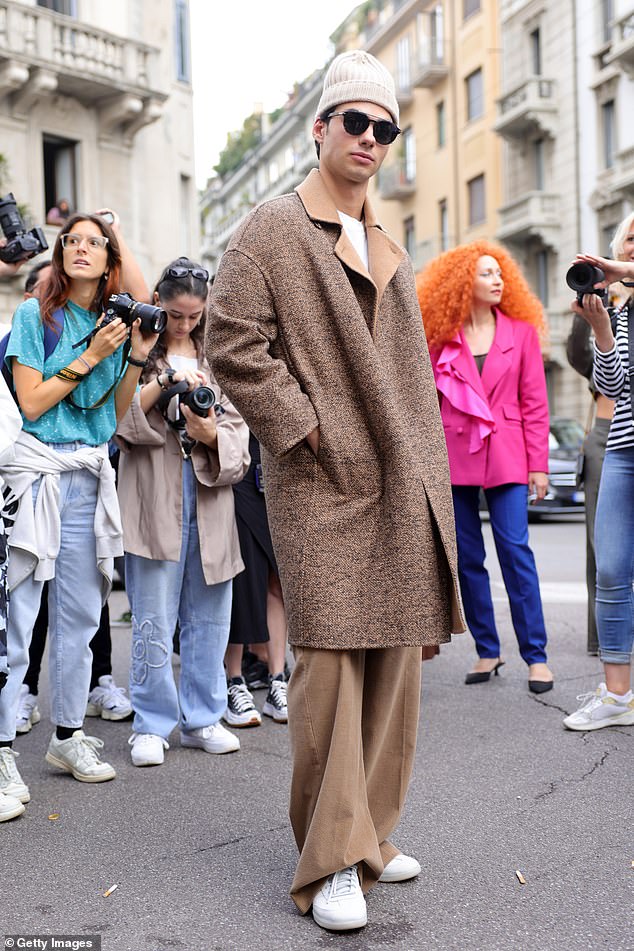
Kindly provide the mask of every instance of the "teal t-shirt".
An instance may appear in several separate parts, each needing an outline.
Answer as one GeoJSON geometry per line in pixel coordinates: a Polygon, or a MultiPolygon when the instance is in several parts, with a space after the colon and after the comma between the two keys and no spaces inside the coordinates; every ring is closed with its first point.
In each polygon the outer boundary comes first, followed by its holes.
{"type": "MultiPolygon", "coordinates": [[[[44,380],[49,379],[83,352],[86,345],[73,349],[73,344],[82,339],[94,327],[98,315],[84,309],[69,301],[65,307],[64,327],[59,341],[52,354],[44,362],[44,333],[40,315],[39,300],[31,298],[19,305],[14,315],[6,355],[17,359],[19,363],[41,372],[44,380]]],[[[113,436],[116,426],[114,391],[102,407],[91,410],[80,410],[63,399],[33,422],[23,417],[23,429],[43,442],[67,443],[76,441],[95,446],[106,442],[113,436]]],[[[121,347],[115,353],[99,362],[90,375],[72,391],[72,399],[83,406],[89,406],[100,398],[114,383],[121,369],[121,347]]]]}

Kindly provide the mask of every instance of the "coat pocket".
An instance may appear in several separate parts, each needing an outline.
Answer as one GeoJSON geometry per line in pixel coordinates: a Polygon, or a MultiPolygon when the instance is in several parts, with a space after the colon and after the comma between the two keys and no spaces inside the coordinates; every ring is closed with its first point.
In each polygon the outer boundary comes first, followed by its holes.
{"type": "Polygon", "coordinates": [[[520,424],[523,422],[520,406],[517,404],[504,404],[502,408],[504,416],[507,421],[514,422],[520,424]]]}

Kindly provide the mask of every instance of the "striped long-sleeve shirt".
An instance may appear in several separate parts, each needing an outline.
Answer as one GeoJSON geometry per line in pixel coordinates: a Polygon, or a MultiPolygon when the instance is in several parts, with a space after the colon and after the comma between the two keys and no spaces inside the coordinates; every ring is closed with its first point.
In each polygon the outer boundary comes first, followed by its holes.
{"type": "Polygon", "coordinates": [[[594,343],[594,358],[593,381],[598,391],[607,397],[616,400],[606,451],[630,447],[634,447],[634,421],[632,415],[632,408],[629,377],[629,361],[628,328],[630,315],[634,318],[634,298],[630,298],[626,304],[618,310],[614,347],[609,352],[601,352],[594,343]]]}

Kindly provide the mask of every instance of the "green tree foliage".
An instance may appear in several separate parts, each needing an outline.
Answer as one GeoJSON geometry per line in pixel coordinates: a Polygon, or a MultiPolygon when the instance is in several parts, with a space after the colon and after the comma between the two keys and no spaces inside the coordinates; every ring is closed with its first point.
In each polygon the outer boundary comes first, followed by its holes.
{"type": "Polygon", "coordinates": [[[218,164],[214,166],[214,170],[221,178],[227,175],[238,167],[247,153],[258,145],[262,138],[261,115],[253,114],[246,118],[240,131],[229,133],[227,137],[227,143],[220,155],[218,164]]]}

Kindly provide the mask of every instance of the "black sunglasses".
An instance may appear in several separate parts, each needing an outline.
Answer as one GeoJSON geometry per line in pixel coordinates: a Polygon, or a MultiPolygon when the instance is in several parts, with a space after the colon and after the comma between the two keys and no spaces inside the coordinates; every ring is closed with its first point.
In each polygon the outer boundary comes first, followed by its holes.
{"type": "Polygon", "coordinates": [[[185,278],[190,274],[195,278],[207,282],[209,281],[209,273],[206,269],[198,267],[176,266],[171,266],[166,269],[164,279],[168,277],[179,279],[185,278]]]}
{"type": "Polygon", "coordinates": [[[344,130],[350,135],[358,136],[364,133],[372,122],[374,138],[381,145],[390,145],[401,132],[400,128],[392,121],[376,118],[356,110],[347,110],[343,112],[333,112],[328,118],[338,116],[342,117],[344,130]]]}

